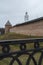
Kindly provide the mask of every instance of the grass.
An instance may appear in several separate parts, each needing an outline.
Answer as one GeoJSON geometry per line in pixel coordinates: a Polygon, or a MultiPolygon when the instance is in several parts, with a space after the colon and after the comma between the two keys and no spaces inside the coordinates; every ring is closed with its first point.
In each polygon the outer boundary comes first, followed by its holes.
{"type": "Polygon", "coordinates": [[[11,39],[9,40],[14,39],[19,39],[30,38],[43,38],[43,36],[34,36],[21,34],[13,33],[7,33],[3,35],[0,35],[0,40],[7,40],[11,39]]]}
{"type": "Polygon", "coordinates": [[[28,38],[28,35],[25,35],[13,33],[6,33],[8,34],[0,35],[0,40],[4,40],[7,39],[5,40],[10,39],[17,39],[28,38]]]}
{"type": "MultiPolygon", "coordinates": [[[[29,38],[43,38],[42,36],[31,36],[19,34],[13,33],[8,33],[4,35],[0,35],[0,40],[4,40],[7,39],[5,40],[10,39],[17,39],[20,38],[18,39],[29,38]]],[[[22,64],[22,65],[26,65],[26,62],[29,57],[29,55],[24,54],[26,55],[20,55],[22,56],[18,57],[22,64]]],[[[9,64],[12,59],[10,58],[6,58],[2,60],[0,60],[0,65],[9,65],[9,64]]],[[[16,51],[20,50],[19,45],[10,45],[11,51],[16,51]]],[[[37,64],[41,54],[40,52],[35,54],[34,53],[34,57],[37,62],[37,64]]],[[[27,46],[27,49],[34,48],[34,43],[30,44],[25,45],[27,46]]],[[[30,62],[31,63],[27,65],[34,65],[33,61],[32,60],[31,58],[30,62]]],[[[12,64],[14,65],[18,65],[18,63],[16,61],[12,64]]],[[[40,46],[43,46],[43,43],[41,43],[40,46]]],[[[2,49],[0,46],[0,53],[2,49]]],[[[42,59],[42,64],[40,65],[43,65],[43,61],[42,59]]]]}

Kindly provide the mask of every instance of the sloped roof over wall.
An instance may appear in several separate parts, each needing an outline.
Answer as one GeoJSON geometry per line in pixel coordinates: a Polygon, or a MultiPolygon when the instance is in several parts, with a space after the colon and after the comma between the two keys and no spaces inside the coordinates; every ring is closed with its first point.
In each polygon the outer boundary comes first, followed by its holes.
{"type": "Polygon", "coordinates": [[[18,24],[12,27],[15,27],[23,25],[35,23],[40,21],[43,20],[43,17],[39,17],[41,18],[34,19],[23,23],[19,24],[18,24]]]}

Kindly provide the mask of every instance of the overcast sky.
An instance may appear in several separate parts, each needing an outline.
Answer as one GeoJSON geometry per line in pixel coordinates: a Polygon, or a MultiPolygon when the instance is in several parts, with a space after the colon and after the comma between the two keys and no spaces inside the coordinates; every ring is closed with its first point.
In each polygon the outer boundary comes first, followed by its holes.
{"type": "Polygon", "coordinates": [[[12,25],[18,24],[19,23],[23,23],[24,21],[24,16],[26,11],[27,11],[29,16],[29,20],[41,17],[43,16],[43,0],[0,0],[0,27],[4,27],[4,26],[8,19],[10,21],[12,25]]]}

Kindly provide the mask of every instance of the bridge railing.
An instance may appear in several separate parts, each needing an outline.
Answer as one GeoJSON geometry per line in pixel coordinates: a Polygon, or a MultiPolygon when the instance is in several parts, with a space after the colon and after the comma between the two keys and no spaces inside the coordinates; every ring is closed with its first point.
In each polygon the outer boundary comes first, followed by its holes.
{"type": "MultiPolygon", "coordinates": [[[[0,40],[0,63],[1,61],[4,62],[4,61],[1,60],[5,59],[5,58],[11,58],[11,60],[9,60],[9,65],[17,65],[17,64],[14,64],[15,60],[18,63],[18,65],[43,65],[43,38],[41,39],[40,38],[35,38],[35,39],[34,38],[30,38],[30,39],[0,40]],[[25,55],[28,55],[26,56],[27,57],[27,59],[26,58],[24,59],[24,57],[25,55]],[[25,63],[22,63],[22,61],[25,63]],[[10,48],[12,47],[13,49],[10,48]],[[23,60],[21,61],[21,59],[23,60]],[[20,57],[20,60],[19,57],[20,57]],[[32,62],[32,61],[34,61],[32,62]],[[13,46],[13,47],[12,47],[13,46]],[[28,47],[28,48],[27,47],[28,47]],[[15,49],[14,49],[15,48],[15,49]],[[11,50],[12,50],[12,51],[11,50]],[[23,55],[23,56],[22,55],[23,55]],[[25,60],[26,60],[26,61],[25,60]],[[32,61],[31,60],[32,60],[32,61]],[[25,61],[25,62],[24,61],[25,61]]],[[[6,65],[7,65],[7,61],[6,61],[6,65]]],[[[7,60],[8,60],[8,59],[7,60]]],[[[1,65],[1,64],[0,65],[1,65]]]]}

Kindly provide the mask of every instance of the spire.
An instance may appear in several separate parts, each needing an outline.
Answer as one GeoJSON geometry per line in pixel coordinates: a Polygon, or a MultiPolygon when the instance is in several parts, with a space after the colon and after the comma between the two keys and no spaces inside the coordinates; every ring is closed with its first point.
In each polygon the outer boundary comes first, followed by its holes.
{"type": "Polygon", "coordinates": [[[5,25],[6,26],[12,26],[10,22],[9,23],[9,19],[5,25]]]}

